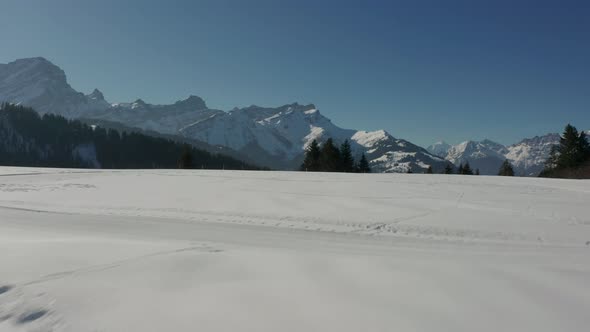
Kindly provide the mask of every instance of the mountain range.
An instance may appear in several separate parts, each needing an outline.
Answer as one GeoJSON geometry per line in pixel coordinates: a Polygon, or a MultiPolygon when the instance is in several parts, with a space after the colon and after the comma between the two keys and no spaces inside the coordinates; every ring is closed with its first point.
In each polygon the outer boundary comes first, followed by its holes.
{"type": "Polygon", "coordinates": [[[526,139],[514,144],[507,146],[488,140],[478,141],[466,141],[456,145],[450,145],[444,142],[438,142],[428,147],[427,150],[432,153],[446,159],[456,165],[468,162],[473,169],[479,169],[482,174],[492,175],[497,174],[499,168],[504,160],[510,161],[514,168],[516,175],[525,176],[535,176],[539,174],[544,167],[545,162],[553,147],[559,144],[560,136],[557,132],[544,135],[526,139]]]}
{"type": "Polygon", "coordinates": [[[116,122],[123,125],[199,141],[212,146],[222,146],[233,150],[259,165],[280,169],[296,169],[301,163],[305,150],[314,139],[322,142],[331,136],[337,144],[349,139],[356,158],[365,152],[373,169],[379,172],[423,172],[431,165],[435,171],[442,170],[447,163],[444,159],[430,153],[425,149],[405,140],[396,138],[382,130],[370,132],[346,129],[336,126],[313,105],[288,104],[280,107],[267,107],[253,106],[234,109],[228,112],[209,108],[201,97],[193,96],[170,105],[155,105],[147,103],[140,99],[126,103],[108,103],[102,92],[97,89],[86,95],[75,90],[68,84],[64,71],[46,59],[39,57],[16,60],[7,64],[0,64],[0,101],[14,103],[32,107],[40,113],[54,113],[69,118],[82,118],[89,120],[116,122]]]}
{"type": "Polygon", "coordinates": [[[88,94],[78,92],[68,84],[65,71],[44,58],[38,57],[17,60],[6,64],[0,64],[0,102],[8,102],[32,107],[40,113],[54,113],[73,119],[82,119],[89,123],[115,123],[124,126],[176,137],[193,142],[201,147],[206,146],[211,150],[220,149],[234,156],[241,156],[249,162],[277,169],[296,169],[301,163],[305,150],[314,139],[322,142],[331,137],[337,144],[349,139],[355,158],[365,153],[373,170],[377,172],[425,172],[430,165],[435,172],[440,172],[450,162],[456,165],[468,161],[474,169],[479,167],[481,174],[496,174],[502,161],[506,159],[512,161],[518,175],[537,175],[552,148],[559,140],[559,135],[553,134],[527,139],[513,145],[506,146],[487,140],[479,142],[467,141],[454,146],[440,142],[425,149],[410,142],[393,136],[384,130],[368,131],[341,128],[325,117],[314,104],[304,105],[293,103],[277,107],[252,106],[225,111],[210,108],[202,98],[194,95],[169,105],[154,105],[139,99],[132,102],[112,103],[107,101],[102,92],[97,89],[88,94]]]}

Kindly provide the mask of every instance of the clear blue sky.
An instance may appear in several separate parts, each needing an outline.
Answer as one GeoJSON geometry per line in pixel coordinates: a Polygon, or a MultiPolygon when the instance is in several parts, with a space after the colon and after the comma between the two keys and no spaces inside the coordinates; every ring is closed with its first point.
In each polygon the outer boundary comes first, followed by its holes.
{"type": "Polygon", "coordinates": [[[87,93],[97,86],[110,102],[131,101],[140,97],[150,103],[169,103],[193,94],[203,97],[211,107],[227,110],[252,104],[274,106],[294,102],[315,103],[322,112],[340,126],[365,130],[386,129],[396,136],[425,146],[441,138],[453,144],[468,139],[488,138],[504,143],[511,143],[525,137],[561,130],[567,122],[590,130],[590,1],[499,0],[365,1],[252,0],[165,1],[1,0],[0,5],[0,64],[24,57],[43,56],[64,68],[74,89],[87,93]]]}

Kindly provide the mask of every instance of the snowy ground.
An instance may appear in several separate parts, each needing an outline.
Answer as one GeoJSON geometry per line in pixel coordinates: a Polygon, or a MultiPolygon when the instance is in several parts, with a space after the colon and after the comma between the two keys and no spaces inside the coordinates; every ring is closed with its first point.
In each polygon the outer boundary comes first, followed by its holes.
{"type": "Polygon", "coordinates": [[[589,331],[590,319],[590,181],[405,174],[374,174],[366,175],[270,172],[192,171],[94,171],[22,168],[0,168],[0,331],[446,331],[589,331]]]}

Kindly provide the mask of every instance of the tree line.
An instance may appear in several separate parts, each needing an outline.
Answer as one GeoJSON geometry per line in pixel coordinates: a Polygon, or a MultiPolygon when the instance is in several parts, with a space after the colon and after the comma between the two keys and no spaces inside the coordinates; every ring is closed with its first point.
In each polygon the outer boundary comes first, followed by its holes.
{"type": "Polygon", "coordinates": [[[338,148],[335,144],[332,138],[328,138],[321,148],[317,140],[313,140],[305,152],[304,160],[300,168],[301,171],[318,172],[343,172],[370,173],[371,169],[368,161],[364,153],[362,154],[358,164],[353,157],[350,143],[346,139],[338,148]]]}
{"type": "Polygon", "coordinates": [[[149,136],[141,133],[121,131],[99,127],[93,127],[76,120],[69,120],[61,116],[50,114],[40,115],[31,108],[9,104],[0,104],[0,165],[46,167],[131,169],[136,168],[194,168],[217,169],[260,169],[254,166],[224,155],[207,152],[173,140],[149,136]]]}

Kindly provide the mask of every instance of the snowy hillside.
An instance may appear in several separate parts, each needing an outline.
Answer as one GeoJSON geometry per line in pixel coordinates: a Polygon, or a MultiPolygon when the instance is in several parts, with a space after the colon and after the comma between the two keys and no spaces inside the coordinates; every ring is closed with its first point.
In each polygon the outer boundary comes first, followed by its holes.
{"type": "Polygon", "coordinates": [[[368,159],[370,160],[371,166],[376,172],[399,173],[405,173],[410,170],[416,173],[424,173],[431,165],[434,171],[438,173],[442,171],[447,163],[444,159],[431,154],[423,148],[402,139],[396,139],[384,130],[372,132],[359,131],[354,134],[351,140],[364,148],[368,159]]]}
{"type": "Polygon", "coordinates": [[[286,331],[537,331],[586,331],[590,323],[590,230],[589,181],[407,174],[345,174],[269,172],[195,171],[80,171],[60,169],[0,168],[0,331],[106,332],[115,331],[286,331]]]}
{"type": "Polygon", "coordinates": [[[128,126],[170,135],[180,135],[186,138],[203,142],[213,146],[225,146],[244,156],[250,162],[279,169],[295,169],[299,167],[305,150],[314,139],[322,142],[331,137],[339,144],[349,138],[356,157],[365,152],[374,170],[385,172],[404,172],[408,170],[423,172],[431,165],[435,171],[441,171],[446,163],[423,149],[404,140],[398,139],[383,131],[365,132],[340,128],[324,117],[314,105],[300,105],[296,103],[273,108],[253,106],[225,112],[208,108],[204,100],[194,95],[170,105],[153,105],[139,99],[131,103],[109,103],[98,89],[87,95],[77,92],[68,85],[65,74],[60,68],[43,58],[19,59],[9,64],[0,65],[0,100],[31,106],[43,113],[50,112],[73,118],[93,119],[121,123],[128,126]],[[366,142],[363,137],[377,137],[371,142],[366,142]]]}

